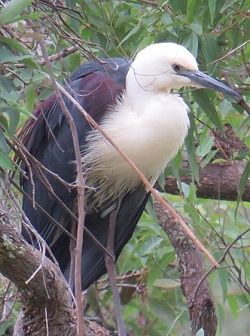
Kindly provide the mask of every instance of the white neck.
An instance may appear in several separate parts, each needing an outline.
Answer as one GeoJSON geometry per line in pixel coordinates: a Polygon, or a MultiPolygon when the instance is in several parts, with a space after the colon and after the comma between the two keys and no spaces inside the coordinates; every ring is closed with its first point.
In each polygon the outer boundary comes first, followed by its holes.
{"type": "MultiPolygon", "coordinates": [[[[144,110],[144,104],[145,106],[150,99],[154,100],[157,94],[156,90],[154,86],[156,78],[159,83],[159,77],[162,76],[158,74],[156,77],[155,70],[150,74],[149,69],[147,75],[143,75],[143,70],[138,67],[133,67],[134,62],[127,75],[126,80],[126,101],[132,111],[133,110],[137,115],[144,110]]],[[[164,89],[160,90],[158,93],[162,94],[166,94],[170,93],[170,89],[164,84],[164,89]]]]}

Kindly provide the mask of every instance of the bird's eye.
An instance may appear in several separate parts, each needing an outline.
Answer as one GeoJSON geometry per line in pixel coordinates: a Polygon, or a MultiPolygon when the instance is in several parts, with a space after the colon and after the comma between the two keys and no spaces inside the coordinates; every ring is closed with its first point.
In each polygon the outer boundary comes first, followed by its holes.
{"type": "Polygon", "coordinates": [[[173,63],[172,68],[175,72],[179,72],[181,69],[181,68],[178,64],[174,64],[173,63]]]}

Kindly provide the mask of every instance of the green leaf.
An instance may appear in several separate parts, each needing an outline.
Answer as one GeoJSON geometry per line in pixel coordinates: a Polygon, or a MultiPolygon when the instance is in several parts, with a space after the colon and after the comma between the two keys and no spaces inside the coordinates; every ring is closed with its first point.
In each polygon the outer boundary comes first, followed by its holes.
{"type": "Polygon", "coordinates": [[[246,184],[247,184],[250,173],[250,161],[249,161],[246,166],[241,176],[239,186],[238,201],[240,201],[245,190],[246,184]]]}
{"type": "Polygon", "coordinates": [[[205,160],[204,158],[200,164],[201,168],[203,168],[209,163],[210,163],[219,150],[218,148],[217,150],[213,150],[208,153],[205,158],[205,160]]]}
{"type": "Polygon", "coordinates": [[[231,311],[232,314],[235,319],[238,317],[239,313],[239,308],[238,301],[236,297],[238,296],[235,295],[228,295],[227,300],[230,307],[231,311]]]}
{"type": "Polygon", "coordinates": [[[187,22],[190,23],[194,20],[193,19],[197,16],[197,0],[188,0],[187,7],[187,22]]]}
{"type": "Polygon", "coordinates": [[[170,315],[174,310],[170,303],[169,305],[168,302],[162,302],[164,301],[159,298],[154,296],[150,296],[152,297],[149,297],[147,302],[148,306],[152,313],[153,314],[156,316],[166,320],[167,317],[169,321],[167,322],[170,322],[170,315]],[[169,313],[169,318],[168,316],[169,313]]]}
{"type": "Polygon", "coordinates": [[[184,207],[185,213],[189,215],[193,220],[193,222],[197,224],[200,223],[200,214],[197,209],[196,209],[192,203],[188,202],[189,203],[185,203],[184,207]]]}
{"type": "MultiPolygon", "coordinates": [[[[0,116],[0,122],[1,128],[4,130],[8,130],[9,124],[7,116],[5,114],[1,113],[0,116]]],[[[2,137],[1,133],[2,135],[2,130],[0,132],[0,149],[2,146],[2,142],[3,142],[1,138],[2,137]]],[[[4,142],[5,143],[6,145],[6,142],[4,142]]],[[[3,140],[5,141],[5,139],[3,140]]],[[[8,148],[7,149],[8,151],[8,148]]]]}
{"type": "Polygon", "coordinates": [[[174,327],[176,326],[178,320],[180,320],[181,316],[182,315],[184,311],[183,311],[174,319],[175,320],[171,322],[168,327],[165,331],[163,336],[171,336],[171,332],[174,331],[174,327]]]}
{"type": "Polygon", "coordinates": [[[33,111],[35,104],[36,92],[35,87],[33,83],[29,84],[26,88],[26,107],[29,111],[33,111]]]}
{"type": "Polygon", "coordinates": [[[162,241],[162,238],[158,237],[154,237],[147,239],[141,246],[140,252],[141,250],[141,255],[144,256],[148,254],[154,253],[154,251],[158,248],[162,241]]]}
{"type": "Polygon", "coordinates": [[[158,223],[158,219],[155,212],[153,204],[152,198],[150,197],[148,202],[147,203],[146,207],[148,215],[149,215],[151,219],[157,223],[158,223]]]}
{"type": "Polygon", "coordinates": [[[119,44],[117,48],[118,48],[124,44],[124,42],[125,42],[132,36],[140,29],[140,25],[139,24],[137,25],[132,29],[129,31],[129,32],[122,40],[119,44]]]}
{"type": "MultiPolygon", "coordinates": [[[[195,57],[197,56],[198,48],[198,37],[196,33],[192,32],[193,33],[189,35],[183,40],[183,44],[194,56],[195,57]]],[[[191,28],[191,25],[190,26],[191,28]]]]}
{"type": "Polygon", "coordinates": [[[22,44],[15,40],[4,36],[0,36],[0,43],[1,41],[3,45],[4,43],[7,47],[12,49],[13,50],[17,51],[22,54],[24,55],[28,55],[30,54],[29,50],[25,48],[22,44]]]}
{"type": "Polygon", "coordinates": [[[166,176],[170,174],[174,176],[177,180],[178,186],[179,187],[181,191],[182,189],[180,176],[180,172],[179,170],[181,166],[182,162],[182,152],[183,151],[179,150],[175,158],[171,160],[170,164],[171,168],[171,173],[169,173],[169,171],[168,166],[166,169],[164,173],[165,177],[166,176]]]}
{"type": "Polygon", "coordinates": [[[9,124],[9,126],[7,130],[9,136],[13,136],[17,129],[18,124],[20,116],[20,112],[16,109],[9,107],[7,107],[5,112],[8,114],[9,124]]]}
{"type": "Polygon", "coordinates": [[[222,291],[223,297],[223,301],[225,302],[227,297],[228,289],[228,271],[225,269],[221,268],[217,270],[220,283],[222,291]]]}
{"type": "Polygon", "coordinates": [[[246,0],[242,2],[241,5],[240,9],[243,11],[244,10],[249,10],[250,2],[249,0],[246,0]]]}
{"type": "Polygon", "coordinates": [[[158,279],[154,282],[153,286],[165,289],[168,290],[166,289],[171,289],[176,287],[180,287],[180,282],[176,281],[172,279],[158,279]]]}
{"type": "Polygon", "coordinates": [[[6,169],[13,170],[14,168],[14,166],[12,162],[7,155],[0,150],[0,167],[6,169]]]}
{"type": "MultiPolygon", "coordinates": [[[[16,89],[15,85],[13,84],[13,80],[10,78],[3,75],[0,75],[0,87],[5,88],[3,89],[7,91],[8,92],[15,91],[16,89]]],[[[1,95],[1,91],[0,89],[0,93],[1,95]]]]}
{"type": "Polygon", "coordinates": [[[9,150],[9,146],[8,146],[3,132],[1,128],[0,129],[0,151],[1,151],[6,154],[8,154],[9,150]]]}
{"type": "Polygon", "coordinates": [[[164,190],[165,186],[165,175],[163,171],[159,176],[157,180],[157,182],[161,188],[162,192],[164,190]]]}
{"type": "MultiPolygon", "coordinates": [[[[223,305],[219,303],[217,305],[217,312],[219,319],[220,322],[223,326],[223,321],[224,323],[226,312],[225,314],[226,309],[225,311],[225,307],[224,303],[223,305]]],[[[218,336],[220,336],[219,334],[218,336]]]]}
{"type": "Polygon", "coordinates": [[[192,29],[194,33],[198,35],[202,35],[203,33],[202,24],[201,26],[200,22],[197,22],[195,21],[190,24],[190,28],[192,29]]]}
{"type": "Polygon", "coordinates": [[[3,322],[1,322],[0,329],[0,335],[8,335],[8,330],[11,326],[13,329],[13,326],[15,323],[11,317],[10,319],[6,320],[3,322]]]}
{"type": "Polygon", "coordinates": [[[197,202],[197,198],[196,194],[197,192],[197,188],[195,184],[196,183],[191,182],[189,186],[189,193],[187,198],[190,203],[192,207],[193,208],[195,209],[195,212],[197,212],[196,208],[194,208],[194,203],[195,205],[197,202]]]}
{"type": "Polygon", "coordinates": [[[209,0],[209,11],[211,20],[211,24],[213,24],[214,19],[215,15],[216,5],[216,1],[212,0],[209,0]]]}
{"type": "MultiPolygon", "coordinates": [[[[200,143],[198,147],[196,152],[199,156],[203,157],[205,156],[210,152],[214,142],[214,137],[208,136],[201,142],[200,140],[200,143]]],[[[200,139],[201,141],[201,138],[200,139]]]]}
{"type": "Polygon", "coordinates": [[[221,12],[225,11],[228,7],[232,6],[233,4],[237,2],[237,0],[229,0],[225,1],[225,2],[222,9],[221,8],[221,12]]]}
{"type": "MultiPolygon", "coordinates": [[[[0,42],[2,42],[2,45],[6,46],[6,48],[0,47],[0,50],[1,54],[6,52],[6,56],[10,55],[10,57],[11,57],[16,54],[11,53],[10,49],[19,53],[23,55],[26,55],[26,57],[24,58],[21,57],[24,64],[33,68],[38,69],[39,67],[34,57],[30,53],[30,51],[21,44],[15,40],[2,36],[0,36],[0,42]],[[26,58],[27,57],[28,55],[28,58],[26,58]],[[6,51],[7,49],[7,53],[6,51]],[[9,51],[9,55],[8,53],[9,51]]],[[[8,57],[7,60],[8,62],[8,57]]]]}
{"type": "Polygon", "coordinates": [[[194,98],[198,104],[206,114],[210,120],[219,130],[223,131],[223,127],[219,116],[217,112],[207,94],[206,91],[202,90],[196,90],[192,91],[192,96],[193,94],[194,98]]]}
{"type": "Polygon", "coordinates": [[[12,20],[18,16],[23,10],[31,4],[33,0],[11,0],[7,5],[2,8],[0,15],[0,25],[3,25],[12,22],[12,20]]]}
{"type": "Polygon", "coordinates": [[[14,54],[9,50],[4,47],[3,47],[1,48],[0,49],[0,63],[11,62],[15,62],[24,61],[26,59],[30,59],[34,57],[30,55],[16,55],[14,54]]]}
{"type": "Polygon", "coordinates": [[[191,171],[196,181],[199,181],[199,169],[196,156],[196,152],[194,144],[195,122],[194,124],[193,116],[191,114],[190,117],[190,128],[187,136],[185,140],[186,150],[187,148],[188,157],[190,168],[191,171]]]}
{"type": "Polygon", "coordinates": [[[215,61],[219,58],[220,54],[219,55],[219,50],[217,42],[217,38],[214,37],[209,34],[205,34],[203,35],[202,46],[203,55],[205,58],[206,67],[208,72],[209,73],[213,73],[216,66],[216,65],[215,61]]]}

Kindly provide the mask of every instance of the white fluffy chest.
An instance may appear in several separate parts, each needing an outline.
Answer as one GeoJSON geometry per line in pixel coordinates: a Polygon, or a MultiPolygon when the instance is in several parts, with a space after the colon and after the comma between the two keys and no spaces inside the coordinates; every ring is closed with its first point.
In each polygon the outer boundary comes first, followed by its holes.
{"type": "MultiPolygon", "coordinates": [[[[106,118],[102,121],[101,126],[104,130],[112,139],[128,156],[140,170],[153,184],[168,163],[175,155],[183,143],[189,127],[188,108],[180,97],[176,95],[159,93],[149,97],[139,105],[131,107],[127,102],[125,96],[123,102],[118,103],[114,111],[109,112],[106,118]]],[[[87,149],[82,155],[83,171],[86,176],[86,184],[96,188],[96,199],[102,194],[107,194],[108,189],[111,194],[113,200],[123,193],[134,189],[140,181],[136,174],[127,163],[98,132],[93,130],[87,138],[87,149]]]]}

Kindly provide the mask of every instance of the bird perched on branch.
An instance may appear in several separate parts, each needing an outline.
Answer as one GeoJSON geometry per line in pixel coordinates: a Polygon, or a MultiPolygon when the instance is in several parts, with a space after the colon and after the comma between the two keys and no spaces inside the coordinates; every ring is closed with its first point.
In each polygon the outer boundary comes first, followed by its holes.
{"type": "MultiPolygon", "coordinates": [[[[199,71],[196,60],[189,51],[182,46],[172,43],[160,43],[148,46],[137,54],[134,60],[118,58],[88,62],[75,71],[66,87],[68,91],[100,126],[105,132],[133,162],[153,186],[159,175],[181,147],[189,129],[188,107],[179,95],[171,93],[171,90],[187,86],[217,90],[238,99],[239,95],[223,84],[199,71]]],[[[77,224],[77,191],[74,186],[76,178],[75,154],[70,128],[56,96],[53,95],[38,106],[34,114],[36,118],[28,121],[23,130],[23,143],[28,151],[26,163],[22,165],[27,176],[21,180],[24,193],[23,209],[32,224],[49,245],[63,273],[67,275],[70,263],[70,236],[66,231],[73,233],[73,226],[77,224]]],[[[148,200],[149,193],[135,172],[120,154],[113,148],[99,131],[92,128],[78,109],[69,99],[63,96],[64,101],[76,125],[81,152],[82,171],[86,181],[85,198],[85,226],[102,245],[106,248],[111,216],[115,211],[114,255],[116,259],[131,236],[148,200]]],[[[82,259],[82,287],[84,290],[106,272],[105,261],[105,251],[85,231],[84,235],[82,259]]],[[[31,242],[32,238],[29,233],[22,231],[27,240],[31,242]]]]}

